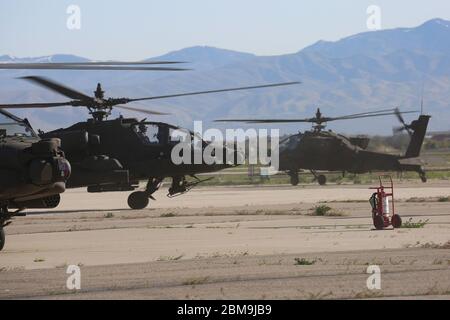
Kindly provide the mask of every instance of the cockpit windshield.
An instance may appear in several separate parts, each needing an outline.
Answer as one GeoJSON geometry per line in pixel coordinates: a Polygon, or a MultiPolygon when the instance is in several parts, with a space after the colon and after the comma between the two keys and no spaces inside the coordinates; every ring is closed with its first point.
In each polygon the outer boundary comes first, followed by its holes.
{"type": "Polygon", "coordinates": [[[304,135],[300,133],[298,134],[292,135],[280,141],[280,148],[284,148],[293,149],[297,147],[298,143],[302,140],[303,136],[304,135]]]}
{"type": "Polygon", "coordinates": [[[13,137],[36,137],[36,134],[28,124],[22,120],[0,109],[0,136],[13,137]]]}
{"type": "Polygon", "coordinates": [[[159,131],[160,127],[156,125],[150,124],[146,124],[142,123],[137,125],[134,128],[138,135],[144,143],[149,144],[162,144],[165,142],[161,132],[159,131]]]}
{"type": "Polygon", "coordinates": [[[193,134],[189,130],[180,128],[173,127],[157,123],[139,123],[134,126],[134,130],[142,141],[146,144],[162,145],[171,144],[175,144],[188,141],[191,142],[193,141],[193,134]]]}

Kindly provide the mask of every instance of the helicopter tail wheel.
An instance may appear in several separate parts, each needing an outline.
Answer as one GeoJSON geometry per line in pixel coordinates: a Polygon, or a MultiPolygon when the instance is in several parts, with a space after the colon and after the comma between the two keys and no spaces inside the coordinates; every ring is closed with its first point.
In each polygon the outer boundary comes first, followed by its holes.
{"type": "Polygon", "coordinates": [[[291,173],[290,176],[290,182],[293,186],[297,186],[299,184],[299,180],[298,175],[297,173],[291,173]]]}
{"type": "Polygon", "coordinates": [[[427,182],[427,178],[425,174],[426,173],[420,173],[420,177],[422,182],[425,183],[427,182]]]}
{"type": "Polygon", "coordinates": [[[401,228],[402,222],[402,221],[401,217],[397,214],[396,214],[392,216],[392,218],[391,222],[393,227],[396,228],[401,228]]]}
{"type": "Polygon", "coordinates": [[[5,242],[5,233],[3,228],[0,228],[0,251],[4,248],[5,242]]]}
{"type": "Polygon", "coordinates": [[[321,184],[322,186],[325,185],[327,180],[325,175],[319,175],[317,178],[317,180],[320,186],[321,184]]]}
{"type": "Polygon", "coordinates": [[[128,204],[131,209],[138,210],[143,209],[147,207],[149,203],[149,198],[147,193],[142,191],[138,191],[130,194],[128,198],[128,204]]]}
{"type": "Polygon", "coordinates": [[[385,228],[384,227],[385,225],[383,216],[377,215],[376,214],[373,218],[373,222],[374,226],[377,230],[381,230],[385,228]]]}

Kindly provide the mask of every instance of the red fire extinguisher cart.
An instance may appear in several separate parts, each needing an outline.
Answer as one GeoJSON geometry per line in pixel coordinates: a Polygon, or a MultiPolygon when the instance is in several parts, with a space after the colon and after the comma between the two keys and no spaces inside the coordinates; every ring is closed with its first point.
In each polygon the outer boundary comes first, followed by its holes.
{"type": "Polygon", "coordinates": [[[394,187],[392,177],[387,175],[379,176],[379,186],[370,188],[376,190],[372,195],[369,201],[372,207],[372,217],[374,226],[377,230],[381,230],[388,227],[392,225],[395,228],[400,228],[402,224],[401,217],[395,213],[394,196],[394,187]]]}

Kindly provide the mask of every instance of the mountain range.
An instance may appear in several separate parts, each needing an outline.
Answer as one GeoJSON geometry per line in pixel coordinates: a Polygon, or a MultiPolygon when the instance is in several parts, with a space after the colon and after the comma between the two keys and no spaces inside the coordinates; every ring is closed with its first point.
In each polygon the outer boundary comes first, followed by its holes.
{"type": "MultiPolygon", "coordinates": [[[[26,75],[42,75],[63,83],[91,95],[98,81],[102,83],[106,96],[123,97],[139,97],[288,81],[302,81],[301,85],[287,87],[168,99],[135,104],[136,107],[144,107],[173,114],[153,119],[192,128],[194,120],[203,120],[211,126],[214,119],[231,117],[274,118],[296,118],[311,117],[318,107],[328,116],[332,116],[398,107],[404,110],[419,110],[422,99],[425,112],[433,115],[430,130],[448,130],[450,126],[450,21],[434,19],[414,28],[401,28],[368,32],[350,36],[334,42],[320,41],[295,53],[276,56],[263,56],[204,46],[191,47],[145,60],[162,60],[187,61],[186,67],[194,70],[182,72],[134,72],[44,71],[0,70],[0,103],[64,101],[63,97],[17,78],[26,75]]],[[[87,117],[87,111],[77,108],[59,108],[61,109],[17,110],[17,114],[28,117],[37,128],[49,129],[66,126],[87,117]]],[[[351,133],[390,134],[393,126],[397,125],[395,118],[388,118],[338,122],[329,125],[330,129],[351,133]]],[[[0,62],[68,62],[91,61],[83,57],[59,54],[45,57],[18,58],[0,54],[0,62]]],[[[308,129],[305,125],[282,125],[283,132],[308,129]]],[[[124,116],[145,117],[132,112],[123,112],[124,116]]]]}

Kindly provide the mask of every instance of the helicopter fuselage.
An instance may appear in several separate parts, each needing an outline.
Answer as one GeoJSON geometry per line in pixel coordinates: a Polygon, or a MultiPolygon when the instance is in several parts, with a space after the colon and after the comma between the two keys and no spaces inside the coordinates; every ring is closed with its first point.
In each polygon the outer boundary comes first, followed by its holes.
{"type": "Polygon", "coordinates": [[[50,196],[57,195],[65,190],[65,180],[70,176],[70,165],[65,159],[59,145],[59,140],[55,139],[41,140],[35,133],[29,124],[27,120],[23,120],[3,110],[0,110],[0,202],[0,207],[31,208],[35,208],[36,206],[31,205],[30,201],[50,196]]]}
{"type": "Polygon", "coordinates": [[[316,132],[309,131],[293,135],[285,139],[280,145],[280,170],[287,171],[297,172],[302,169],[322,171],[336,171],[354,173],[363,173],[373,171],[398,171],[407,170],[408,167],[401,163],[402,156],[398,155],[379,153],[366,150],[359,145],[351,138],[329,131],[324,131],[316,132]]]}
{"type": "MultiPolygon", "coordinates": [[[[198,164],[174,164],[171,158],[171,153],[174,146],[181,141],[172,139],[172,133],[178,130],[186,132],[188,131],[165,123],[155,122],[143,122],[133,118],[124,118],[120,117],[116,119],[100,121],[90,120],[78,123],[68,128],[55,130],[41,135],[43,137],[57,137],[61,139],[63,148],[73,167],[72,177],[68,182],[68,187],[78,187],[111,183],[126,184],[128,180],[133,182],[154,177],[162,178],[167,177],[177,177],[217,171],[230,166],[226,164],[208,164],[204,163],[198,164]]],[[[207,143],[202,141],[204,147],[207,143]]]]}
{"type": "Polygon", "coordinates": [[[70,175],[71,169],[69,164],[60,148],[60,141],[56,139],[41,140],[35,133],[28,122],[0,109],[0,252],[5,244],[5,237],[4,228],[10,224],[15,216],[22,215],[21,211],[27,208],[54,208],[60,203],[60,193],[65,191],[65,181],[70,175]],[[12,212],[8,209],[19,209],[12,212]]]}

